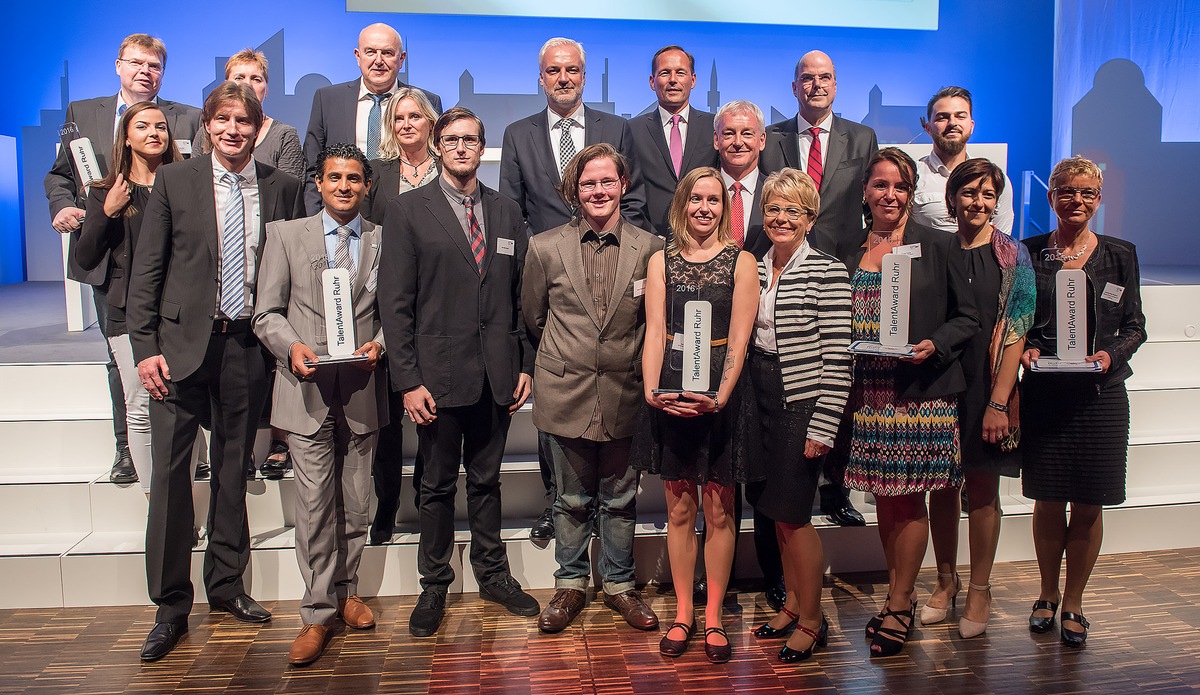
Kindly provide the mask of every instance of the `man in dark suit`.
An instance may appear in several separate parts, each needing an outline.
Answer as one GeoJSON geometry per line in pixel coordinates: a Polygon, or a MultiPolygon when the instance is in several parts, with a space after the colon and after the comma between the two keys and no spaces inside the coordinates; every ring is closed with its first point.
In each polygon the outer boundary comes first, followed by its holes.
{"type": "MultiPolygon", "coordinates": [[[[77,124],[81,136],[91,140],[100,172],[107,173],[118,121],[127,107],[142,101],[155,101],[166,118],[170,129],[183,155],[189,153],[192,137],[200,125],[199,109],[183,104],[157,99],[167,59],[166,49],[160,39],[144,34],[133,34],[123,39],[115,66],[121,85],[117,95],[71,102],[66,109],[66,121],[77,124]]],[[[89,181],[79,181],[67,150],[61,148],[44,182],[53,227],[57,232],[70,234],[66,273],[70,280],[91,285],[99,328],[103,336],[108,312],[107,295],[110,260],[106,258],[91,271],[85,270],[76,262],[74,248],[83,218],[86,199],[81,190],[89,181]]],[[[125,400],[117,368],[110,351],[107,367],[117,453],[109,479],[116,483],[131,483],[138,479],[127,447],[125,400]]]]}
{"type": "MultiPolygon", "coordinates": [[[[306,165],[305,204],[308,215],[316,214],[322,207],[321,197],[314,183],[317,156],[327,145],[337,143],[355,144],[371,159],[377,158],[382,129],[392,126],[381,122],[390,98],[398,89],[408,86],[397,78],[406,56],[399,34],[389,24],[377,23],[364,28],[360,33],[354,53],[361,73],[361,78],[319,89],[314,96],[312,109],[303,147],[306,165]]],[[[440,96],[423,89],[437,113],[441,113],[442,107],[440,96]]]]}
{"type": "Polygon", "coordinates": [[[718,156],[722,181],[730,197],[732,235],[741,247],[760,260],[772,246],[763,229],[762,202],[762,188],[765,177],[759,170],[760,155],[765,145],[764,119],[761,109],[751,102],[740,100],[726,103],[719,109],[715,119],[713,146],[718,156]]]}
{"type": "Polygon", "coordinates": [[[500,466],[512,414],[522,406],[530,394],[534,355],[526,336],[520,305],[520,286],[528,237],[517,205],[481,184],[476,177],[485,143],[483,122],[471,111],[457,106],[442,115],[434,126],[434,142],[443,169],[438,181],[401,195],[387,205],[381,251],[378,296],[393,389],[402,393],[404,411],[417,426],[418,444],[424,463],[420,496],[418,563],[423,590],[409,620],[410,633],[420,637],[434,635],[443,619],[447,589],[455,577],[450,564],[454,542],[455,495],[460,464],[465,468],[473,570],[483,599],[499,603],[516,615],[536,616],[540,608],[511,575],[505,549],[501,539],[500,466]]]}
{"type": "Polygon", "coordinates": [[[832,109],[837,90],[836,71],[830,57],[820,51],[812,51],[802,56],[795,69],[792,88],[799,105],[798,116],[771,125],[767,131],[767,144],[761,159],[763,172],[768,174],[786,167],[804,170],[818,185],[821,204],[820,214],[807,238],[814,247],[832,253],[841,237],[856,235],[863,227],[862,187],[868,161],[878,149],[876,134],[871,128],[834,115],[832,109]]]}
{"type": "MultiPolygon", "coordinates": [[[[796,65],[792,87],[799,105],[797,117],[771,125],[767,132],[767,143],[761,159],[763,172],[768,174],[788,166],[806,171],[818,186],[821,206],[818,217],[808,235],[811,245],[833,255],[842,239],[856,236],[863,228],[863,182],[869,161],[878,149],[877,138],[872,128],[837,117],[831,112],[837,89],[836,70],[829,56],[816,49],[804,55],[796,65]]],[[[821,511],[839,525],[862,526],[866,521],[850,502],[843,481],[842,471],[830,469],[831,458],[827,457],[820,487],[821,511]]]]}
{"type": "Polygon", "coordinates": [[[294,177],[252,159],[253,144],[263,121],[261,106],[248,84],[229,81],[218,86],[205,101],[202,120],[213,146],[212,154],[160,168],[146,212],[132,266],[127,305],[127,323],[140,378],[152,397],[150,408],[153,468],[146,543],[147,580],[151,599],[158,605],[156,622],[143,647],[141,659],[152,662],[168,654],[185,632],[194,597],[190,574],[194,516],[189,461],[199,424],[212,428],[211,487],[204,568],[205,589],[210,606],[248,622],[265,622],[271,616],[247,595],[242,577],[250,555],[245,499],[246,479],[244,472],[266,396],[267,370],[262,349],[251,329],[256,274],[264,243],[265,223],[301,216],[301,185],[294,177]]]}
{"type": "Polygon", "coordinates": [[[657,95],[657,107],[654,111],[629,120],[636,156],[641,167],[646,193],[646,213],[654,232],[666,238],[669,234],[668,211],[679,179],[696,167],[717,165],[716,153],[709,145],[709,135],[713,130],[713,115],[690,107],[690,94],[696,83],[694,56],[678,46],[663,47],[653,56],[650,86],[657,95]]]}

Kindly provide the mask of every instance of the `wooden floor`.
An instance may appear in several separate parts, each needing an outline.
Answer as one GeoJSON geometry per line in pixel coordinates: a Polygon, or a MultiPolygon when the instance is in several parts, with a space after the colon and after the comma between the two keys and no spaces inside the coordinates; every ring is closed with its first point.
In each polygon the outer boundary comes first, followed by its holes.
{"type": "MultiPolygon", "coordinates": [[[[414,639],[407,633],[407,618],[416,597],[370,599],[380,623],[374,631],[337,634],[322,659],[304,670],[288,667],[285,655],[300,626],[296,601],[269,604],[276,618],[262,627],[196,609],[186,639],[162,662],[141,666],[137,654],[154,617],[153,609],[133,607],[0,611],[0,692],[9,693],[532,693],[561,695],[591,693],[953,693],[1200,692],[1200,548],[1101,557],[1084,604],[1093,629],[1085,650],[1061,647],[1057,633],[1030,635],[1025,624],[1029,607],[1037,594],[1037,568],[1029,562],[998,565],[993,577],[994,609],[987,636],[970,641],[957,638],[954,613],[946,624],[917,629],[901,657],[870,661],[861,629],[883,599],[882,574],[827,577],[823,604],[832,626],[829,646],[806,664],[784,665],[773,658],[781,642],[756,640],[749,631],[770,617],[760,594],[740,593],[725,622],[735,649],[732,663],[718,666],[706,663],[699,638],[684,657],[672,661],[657,654],[658,634],[631,629],[596,600],[573,626],[559,635],[539,635],[533,618],[518,618],[473,596],[454,598],[437,638],[414,639]]],[[[674,596],[651,589],[648,596],[665,624],[673,616],[674,596]]],[[[920,577],[923,601],[935,576],[930,570],[920,577]]],[[[544,604],[552,591],[534,592],[544,604]]]]}

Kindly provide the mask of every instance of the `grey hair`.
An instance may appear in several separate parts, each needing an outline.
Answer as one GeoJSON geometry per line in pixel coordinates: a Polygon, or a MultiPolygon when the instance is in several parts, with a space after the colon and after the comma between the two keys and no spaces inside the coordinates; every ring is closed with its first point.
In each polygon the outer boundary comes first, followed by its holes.
{"type": "Polygon", "coordinates": [[[756,120],[760,131],[765,131],[765,122],[763,113],[757,105],[747,100],[735,100],[726,103],[719,108],[714,118],[714,132],[720,132],[720,128],[723,118],[730,113],[740,113],[747,112],[752,114],[756,120]]]}
{"type": "Polygon", "coordinates": [[[586,71],[586,55],[582,44],[575,40],[563,37],[556,37],[550,39],[543,44],[538,53],[538,70],[541,71],[542,63],[545,53],[550,49],[562,46],[569,46],[575,48],[579,53],[583,67],[586,71]]]}

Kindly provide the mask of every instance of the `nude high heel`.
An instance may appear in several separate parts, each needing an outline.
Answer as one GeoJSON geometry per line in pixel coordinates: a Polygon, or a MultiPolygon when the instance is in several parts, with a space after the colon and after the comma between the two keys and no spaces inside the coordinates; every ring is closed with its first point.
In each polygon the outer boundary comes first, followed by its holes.
{"type": "Polygon", "coordinates": [[[927,625],[939,623],[946,619],[949,608],[956,605],[957,596],[961,589],[961,581],[957,572],[946,573],[938,572],[938,580],[954,578],[954,591],[948,596],[947,605],[940,608],[929,605],[928,600],[925,605],[921,608],[920,619],[922,625],[927,625]]]}
{"type": "MultiPolygon", "coordinates": [[[[988,618],[981,622],[973,621],[965,617],[960,617],[958,630],[961,637],[968,639],[976,637],[984,634],[987,628],[988,618]]],[[[972,592],[983,592],[987,594],[990,618],[990,604],[991,606],[990,584],[982,586],[975,585],[974,583],[968,583],[968,590],[972,592]]]]}

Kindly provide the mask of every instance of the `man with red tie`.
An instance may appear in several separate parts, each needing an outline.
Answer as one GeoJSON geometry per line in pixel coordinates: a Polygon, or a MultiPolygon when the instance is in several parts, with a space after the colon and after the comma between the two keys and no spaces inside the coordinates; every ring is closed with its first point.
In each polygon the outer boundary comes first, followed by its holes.
{"type": "Polygon", "coordinates": [[[731,232],[738,245],[761,259],[772,246],[763,230],[761,203],[762,184],[766,176],[759,171],[759,159],[766,143],[763,114],[759,107],[748,101],[739,100],[727,103],[720,107],[715,117],[713,142],[718,154],[721,176],[730,198],[731,232]]]}

